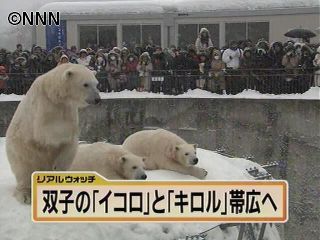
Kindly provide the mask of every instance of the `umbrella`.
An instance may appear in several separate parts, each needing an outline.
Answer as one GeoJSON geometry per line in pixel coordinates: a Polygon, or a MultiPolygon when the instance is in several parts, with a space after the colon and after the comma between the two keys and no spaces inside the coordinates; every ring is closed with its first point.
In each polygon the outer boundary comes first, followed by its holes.
{"type": "Polygon", "coordinates": [[[284,34],[286,37],[297,38],[301,38],[306,39],[311,38],[316,36],[316,34],[311,31],[307,29],[293,29],[284,34]]]}

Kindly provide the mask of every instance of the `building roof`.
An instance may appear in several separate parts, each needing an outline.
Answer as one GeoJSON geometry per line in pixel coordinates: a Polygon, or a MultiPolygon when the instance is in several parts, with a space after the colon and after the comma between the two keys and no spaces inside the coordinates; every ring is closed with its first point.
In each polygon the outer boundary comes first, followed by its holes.
{"type": "Polygon", "coordinates": [[[39,11],[52,11],[59,12],[63,15],[102,15],[133,14],[142,13],[146,14],[159,13],[157,14],[166,13],[182,13],[224,11],[242,10],[245,11],[282,9],[299,8],[319,8],[320,4],[318,0],[131,0],[119,1],[89,2],[91,1],[83,2],[55,2],[47,4],[41,7],[39,11]]]}
{"type": "Polygon", "coordinates": [[[50,11],[59,12],[63,15],[95,15],[114,14],[112,15],[121,14],[126,14],[149,13],[163,13],[163,8],[158,4],[151,1],[145,1],[117,1],[95,2],[55,2],[49,3],[41,7],[39,11],[42,12],[50,11]]]}

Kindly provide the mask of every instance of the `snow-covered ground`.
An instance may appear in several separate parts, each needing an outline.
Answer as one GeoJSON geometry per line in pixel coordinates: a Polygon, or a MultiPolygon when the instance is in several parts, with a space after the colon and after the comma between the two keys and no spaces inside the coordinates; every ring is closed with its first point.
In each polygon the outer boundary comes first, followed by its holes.
{"type": "MultiPolygon", "coordinates": [[[[30,206],[22,205],[16,201],[12,195],[15,185],[15,180],[6,157],[5,150],[5,138],[0,138],[0,204],[1,208],[0,217],[0,239],[3,240],[54,240],[58,239],[77,240],[97,239],[112,240],[172,240],[185,239],[185,235],[194,235],[206,230],[218,224],[216,223],[131,223],[116,224],[108,223],[32,223],[31,216],[30,206]]],[[[244,180],[253,178],[244,170],[249,167],[257,167],[264,171],[258,164],[245,159],[231,158],[225,157],[214,152],[198,148],[199,166],[208,170],[208,174],[207,179],[218,180],[244,180]]],[[[194,177],[179,174],[175,172],[160,170],[148,171],[148,179],[154,180],[195,179],[194,177]]],[[[238,230],[237,227],[232,227],[227,231],[223,232],[219,227],[210,232],[207,239],[214,240],[233,240],[237,239],[238,230]]],[[[267,227],[265,240],[280,240],[279,234],[275,228],[268,225],[267,227]]]]}
{"type": "MultiPolygon", "coordinates": [[[[260,92],[253,90],[245,90],[242,92],[235,95],[221,95],[209,92],[204,90],[198,89],[190,90],[183,94],[175,96],[173,95],[165,95],[161,93],[137,92],[136,90],[130,91],[126,90],[119,92],[104,93],[100,93],[101,99],[112,99],[121,98],[119,99],[128,98],[224,98],[228,99],[232,98],[239,99],[301,99],[316,100],[320,100],[320,87],[311,87],[309,90],[302,94],[282,94],[278,95],[270,94],[261,94],[260,92]]],[[[20,101],[23,97],[23,95],[19,95],[11,94],[7,95],[3,94],[0,94],[0,101],[20,101]]]]}

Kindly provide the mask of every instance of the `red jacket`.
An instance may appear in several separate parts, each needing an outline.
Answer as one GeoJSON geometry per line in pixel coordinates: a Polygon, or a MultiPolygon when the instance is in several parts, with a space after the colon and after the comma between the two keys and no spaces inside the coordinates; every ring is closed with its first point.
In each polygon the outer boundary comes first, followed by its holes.
{"type": "Polygon", "coordinates": [[[126,66],[126,72],[128,73],[137,72],[137,66],[138,62],[139,61],[135,60],[131,62],[127,61],[126,66]]]}

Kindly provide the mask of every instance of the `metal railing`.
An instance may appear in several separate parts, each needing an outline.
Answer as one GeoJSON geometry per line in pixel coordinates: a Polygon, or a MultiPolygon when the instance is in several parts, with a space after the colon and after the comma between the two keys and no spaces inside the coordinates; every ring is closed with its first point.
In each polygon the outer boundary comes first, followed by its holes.
{"type": "MultiPolygon", "coordinates": [[[[259,91],[261,93],[279,94],[294,93],[302,93],[306,91],[311,87],[315,85],[315,79],[320,78],[319,74],[315,73],[315,69],[305,69],[299,68],[297,69],[228,69],[218,72],[205,71],[201,73],[199,69],[163,70],[155,70],[141,76],[138,72],[130,73],[119,73],[112,75],[106,72],[97,72],[96,76],[99,82],[98,88],[101,92],[120,91],[127,89],[131,90],[138,89],[153,92],[161,92],[165,94],[181,94],[189,90],[198,88],[217,93],[221,93],[225,91],[228,94],[236,94],[248,89],[259,91]],[[141,89],[141,86],[145,85],[145,81],[149,81],[149,89],[141,89]]],[[[21,95],[26,93],[37,76],[42,75],[39,73],[8,73],[6,80],[0,79],[0,93],[9,94],[13,93],[21,95]]]]}

